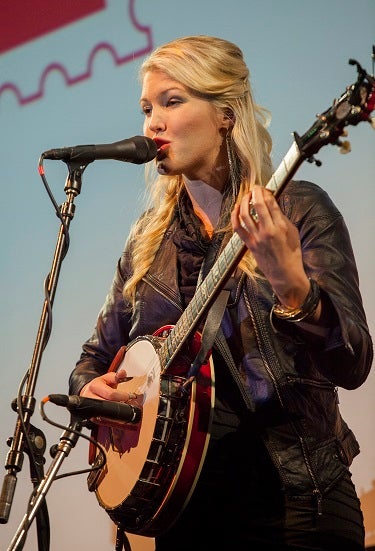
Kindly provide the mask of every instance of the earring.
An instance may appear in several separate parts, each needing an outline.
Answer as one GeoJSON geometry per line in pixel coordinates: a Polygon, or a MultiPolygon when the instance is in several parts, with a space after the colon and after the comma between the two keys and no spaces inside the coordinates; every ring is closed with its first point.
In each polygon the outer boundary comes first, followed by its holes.
{"type": "Polygon", "coordinates": [[[239,191],[240,179],[240,173],[238,167],[238,161],[235,155],[233,148],[232,142],[231,131],[228,129],[226,133],[226,144],[227,154],[229,166],[229,170],[231,182],[232,194],[232,201],[234,205],[236,198],[239,191]]]}

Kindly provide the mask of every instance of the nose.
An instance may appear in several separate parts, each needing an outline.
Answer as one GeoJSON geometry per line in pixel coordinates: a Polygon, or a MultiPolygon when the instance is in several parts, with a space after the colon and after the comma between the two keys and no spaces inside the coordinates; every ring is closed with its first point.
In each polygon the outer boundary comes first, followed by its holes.
{"type": "Polygon", "coordinates": [[[166,127],[165,119],[164,118],[161,111],[154,108],[151,114],[146,123],[148,128],[151,133],[157,134],[164,131],[166,127]]]}

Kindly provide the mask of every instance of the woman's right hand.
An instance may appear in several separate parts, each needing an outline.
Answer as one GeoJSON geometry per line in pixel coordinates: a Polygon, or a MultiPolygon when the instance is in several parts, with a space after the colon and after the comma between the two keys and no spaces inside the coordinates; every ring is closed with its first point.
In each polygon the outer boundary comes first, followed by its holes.
{"type": "Polygon", "coordinates": [[[81,397],[114,401],[121,402],[127,402],[130,396],[129,392],[117,387],[119,384],[127,379],[126,373],[123,369],[117,372],[108,372],[101,376],[95,378],[85,385],[80,392],[81,397]]]}

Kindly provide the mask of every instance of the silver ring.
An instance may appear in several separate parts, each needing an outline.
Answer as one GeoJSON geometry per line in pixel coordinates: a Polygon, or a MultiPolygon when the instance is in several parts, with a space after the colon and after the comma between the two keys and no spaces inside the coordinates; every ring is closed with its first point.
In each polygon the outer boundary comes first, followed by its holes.
{"type": "Polygon", "coordinates": [[[250,201],[249,206],[249,213],[251,217],[256,224],[259,222],[259,217],[257,212],[252,201],[250,201]]]}

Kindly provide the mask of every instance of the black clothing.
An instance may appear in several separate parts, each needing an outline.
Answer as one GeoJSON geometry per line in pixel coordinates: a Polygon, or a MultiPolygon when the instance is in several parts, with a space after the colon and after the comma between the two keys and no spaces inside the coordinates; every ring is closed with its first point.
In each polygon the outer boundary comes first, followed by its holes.
{"type": "MultiPolygon", "coordinates": [[[[337,386],[354,389],[365,381],[371,366],[373,351],[358,284],[358,276],[349,236],[342,216],[323,190],[310,182],[289,182],[278,200],[281,208],[299,230],[306,274],[318,282],[323,299],[330,302],[335,312],[337,323],[324,339],[300,330],[298,325],[269,318],[273,300],[270,284],[260,277],[253,281],[237,269],[228,286],[231,292],[221,327],[234,359],[235,369],[225,363],[226,352],[217,340],[213,352],[216,377],[216,398],[211,440],[204,468],[190,503],[173,528],[182,540],[178,549],[200,549],[256,549],[256,542],[291,539],[298,541],[298,523],[302,525],[302,534],[313,533],[322,544],[297,545],[289,549],[327,549],[324,523],[332,511],[335,517],[334,541],[347,538],[352,545],[346,549],[360,549],[363,542],[363,525],[357,498],[351,485],[349,467],[355,455],[359,454],[359,445],[338,410],[337,386]],[[218,543],[199,546],[198,535],[191,539],[192,531],[203,526],[210,535],[217,533],[218,543]],[[354,508],[358,523],[346,521],[346,507],[354,508]],[[259,520],[259,541],[256,527],[259,520]],[[184,534],[189,545],[184,546],[184,534]],[[339,506],[335,509],[337,494],[339,506]]],[[[187,213],[180,210],[166,233],[151,268],[138,286],[135,309],[130,312],[122,297],[123,285],[131,270],[131,246],[127,247],[119,261],[113,284],[99,317],[93,336],[84,344],[81,358],[71,376],[70,393],[76,395],[89,380],[106,372],[118,348],[139,336],[151,334],[162,326],[176,323],[192,296],[201,263],[208,245],[203,238],[195,239],[196,227],[186,223],[187,213]]],[[[160,538],[157,549],[161,551],[176,549],[176,535],[171,536],[170,546],[168,533],[160,538]]],[[[278,543],[274,548],[283,549],[278,543]]]]}
{"type": "Polygon", "coordinates": [[[317,502],[313,496],[286,496],[282,490],[279,477],[259,437],[252,434],[251,428],[246,427],[237,433],[231,433],[220,439],[211,442],[206,462],[195,491],[185,511],[169,531],[156,539],[156,551],[246,551],[262,549],[268,551],[330,551],[334,549],[350,551],[364,550],[363,516],[348,472],[322,500],[321,515],[317,515],[317,502]]]}

